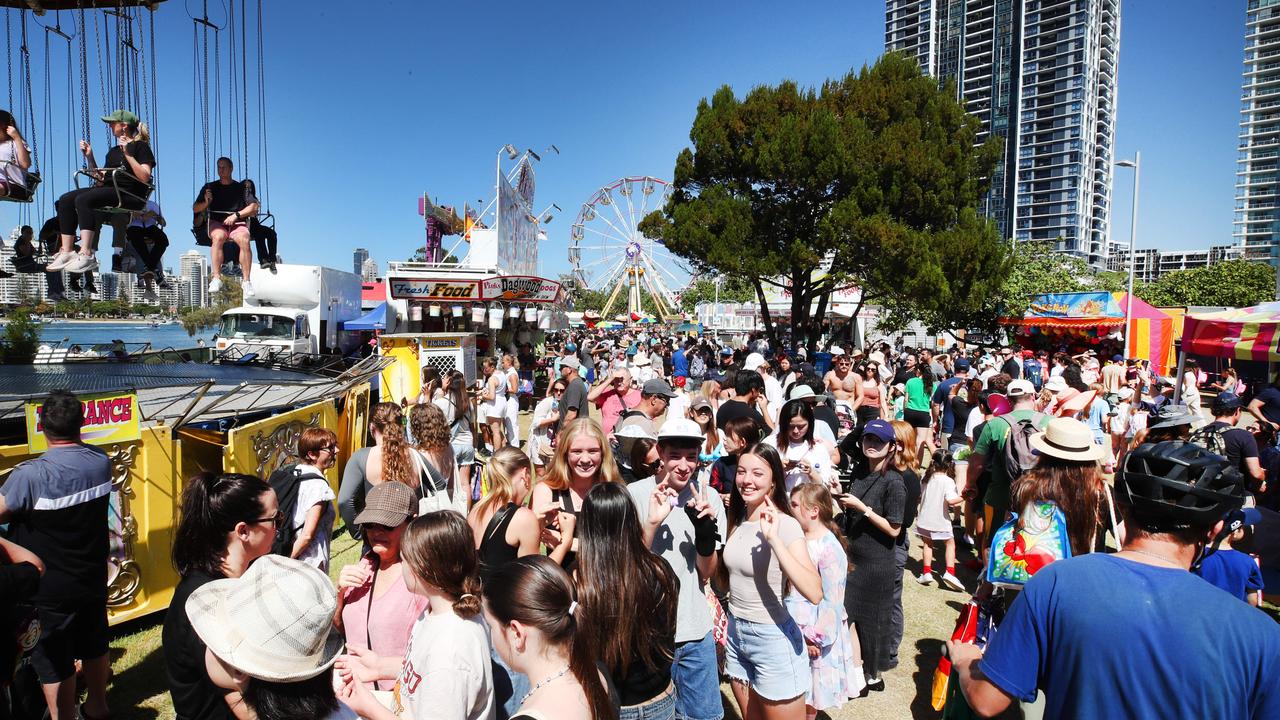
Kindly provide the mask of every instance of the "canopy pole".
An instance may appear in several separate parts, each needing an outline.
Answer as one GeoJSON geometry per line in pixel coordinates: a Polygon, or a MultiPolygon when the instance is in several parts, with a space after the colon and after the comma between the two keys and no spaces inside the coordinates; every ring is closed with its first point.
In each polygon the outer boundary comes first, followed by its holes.
{"type": "Polygon", "coordinates": [[[1176,342],[1176,348],[1178,356],[1178,362],[1174,386],[1175,388],[1173,399],[1173,404],[1178,404],[1182,396],[1183,384],[1183,376],[1185,371],[1186,353],[1183,349],[1181,341],[1176,342]]]}

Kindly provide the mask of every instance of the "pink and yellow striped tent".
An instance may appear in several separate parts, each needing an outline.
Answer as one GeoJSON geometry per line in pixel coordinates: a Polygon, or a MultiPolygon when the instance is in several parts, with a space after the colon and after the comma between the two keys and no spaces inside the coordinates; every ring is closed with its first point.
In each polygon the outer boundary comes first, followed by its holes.
{"type": "MultiPolygon", "coordinates": [[[[1174,321],[1170,315],[1134,296],[1132,306],[1132,317],[1129,330],[1126,336],[1126,357],[1149,360],[1158,373],[1166,373],[1173,367],[1176,361],[1174,346],[1174,321]]],[[[1119,292],[1113,294],[1123,316],[1127,302],[1127,293],[1119,292]]]]}
{"type": "Polygon", "coordinates": [[[1268,362],[1280,362],[1280,303],[1266,303],[1258,306],[1205,313],[1189,314],[1184,318],[1182,349],[1189,354],[1268,362]]]}

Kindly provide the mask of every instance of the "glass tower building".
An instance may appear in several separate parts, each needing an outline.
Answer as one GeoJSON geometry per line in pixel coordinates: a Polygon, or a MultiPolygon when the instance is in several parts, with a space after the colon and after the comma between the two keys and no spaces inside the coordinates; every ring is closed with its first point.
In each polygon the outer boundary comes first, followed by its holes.
{"type": "Polygon", "coordinates": [[[982,208],[1008,239],[1050,241],[1056,250],[1078,256],[1098,268],[1105,268],[1110,229],[1113,147],[1120,21],[1119,0],[886,0],[886,49],[904,52],[916,58],[924,72],[944,83],[953,81],[958,98],[982,123],[980,143],[994,136],[1002,141],[1002,159],[995,169],[982,208]]]}
{"type": "Polygon", "coordinates": [[[1244,67],[1233,232],[1234,240],[1242,246],[1247,259],[1262,260],[1280,266],[1280,224],[1277,220],[1280,209],[1280,183],[1277,176],[1277,160],[1280,155],[1280,0],[1248,0],[1247,7],[1244,67]]]}

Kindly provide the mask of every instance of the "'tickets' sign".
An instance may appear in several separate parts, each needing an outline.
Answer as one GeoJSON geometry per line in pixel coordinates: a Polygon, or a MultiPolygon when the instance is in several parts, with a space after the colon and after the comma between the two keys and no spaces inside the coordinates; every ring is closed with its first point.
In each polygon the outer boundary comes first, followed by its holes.
{"type": "Polygon", "coordinates": [[[391,297],[397,299],[436,300],[479,300],[479,283],[474,281],[431,280],[425,279],[390,279],[388,283],[391,297]]]}
{"type": "MultiPolygon", "coordinates": [[[[140,431],[136,393],[108,393],[106,394],[80,396],[84,417],[80,440],[87,444],[106,445],[134,441],[140,439],[140,431]]],[[[41,453],[49,448],[41,422],[42,402],[29,402],[26,406],[26,417],[29,453],[41,453]]]]}

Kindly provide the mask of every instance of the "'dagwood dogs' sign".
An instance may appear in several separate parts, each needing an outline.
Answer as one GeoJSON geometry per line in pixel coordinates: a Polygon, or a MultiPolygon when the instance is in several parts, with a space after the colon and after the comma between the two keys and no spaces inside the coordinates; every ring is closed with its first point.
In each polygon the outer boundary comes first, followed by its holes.
{"type": "MultiPolygon", "coordinates": [[[[139,440],[140,431],[136,393],[110,393],[105,394],[80,396],[83,411],[84,421],[81,431],[81,441],[87,444],[106,445],[139,440]]],[[[41,453],[48,449],[48,444],[41,421],[43,402],[28,402],[26,406],[26,418],[29,453],[41,453]]]]}

